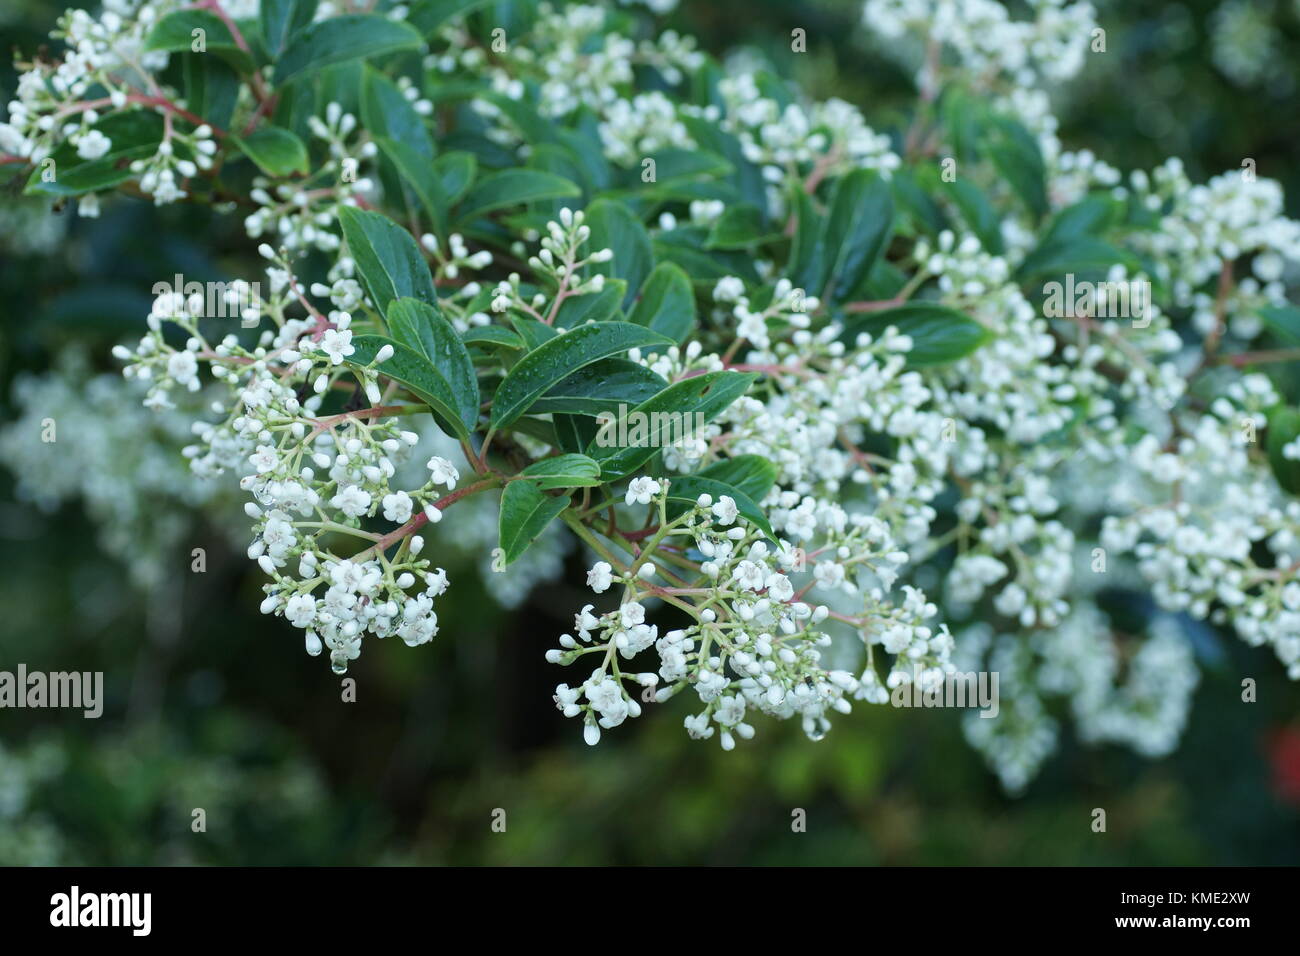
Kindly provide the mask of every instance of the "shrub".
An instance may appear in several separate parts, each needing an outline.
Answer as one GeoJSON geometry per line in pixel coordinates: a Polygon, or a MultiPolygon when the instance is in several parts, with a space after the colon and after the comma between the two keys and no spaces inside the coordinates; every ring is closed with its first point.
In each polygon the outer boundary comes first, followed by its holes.
{"type": "MultiPolygon", "coordinates": [[[[5,161],[30,169],[27,190],[98,216],[101,198],[125,193],[239,214],[266,273],[198,288],[163,277],[143,338],[114,352],[150,407],[174,414],[201,399],[185,454],[196,482],[239,481],[268,613],[281,616],[341,675],[371,636],[422,645],[438,634],[437,600],[450,585],[437,557],[467,533],[474,496],[500,497],[493,571],[508,567],[559,525],[590,553],[589,602],[547,658],[577,672],[554,696],[592,744],[647,706],[686,696],[685,731],[731,749],[753,735],[757,715],[797,719],[814,740],[854,703],[937,703],[960,675],[995,675],[998,698],[966,716],[967,735],[1011,790],[1022,788],[1055,744],[1060,699],[1086,741],[1116,741],[1155,756],[1175,746],[1199,675],[1185,621],[1204,618],[1272,651],[1300,678],[1300,415],[1268,374],[1298,354],[1266,341],[1300,337],[1300,311],[1288,303],[1284,272],[1300,258],[1300,224],[1283,217],[1281,189],[1246,163],[1200,186],[1175,161],[1126,174],[1058,142],[1046,90],[1106,47],[1087,3],[1031,2],[1025,21],[988,2],[868,2],[865,26],[923,54],[916,102],[905,129],[879,131],[848,101],[812,102],[773,71],[724,67],[641,8],[429,0],[353,13],[310,1],[116,0],[97,18],[75,11],[61,19],[62,59],[28,64],[0,135],[5,161]],[[1107,606],[1107,588],[1150,595],[1123,634],[1107,606]]],[[[10,432],[9,459],[35,454],[10,432]]]]}

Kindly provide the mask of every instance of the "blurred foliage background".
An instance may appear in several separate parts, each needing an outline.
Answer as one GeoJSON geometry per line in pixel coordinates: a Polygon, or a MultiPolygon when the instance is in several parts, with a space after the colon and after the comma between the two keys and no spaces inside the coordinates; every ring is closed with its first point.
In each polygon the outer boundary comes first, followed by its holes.
{"type": "MultiPolygon", "coordinates": [[[[685,738],[676,704],[621,728],[592,749],[550,703],[560,673],[541,656],[583,601],[578,554],[570,554],[563,582],[540,587],[514,612],[499,611],[486,595],[470,560],[446,558],[454,586],[439,606],[442,634],[425,648],[373,644],[353,667],[359,699],[344,704],[337,680],[282,622],[258,616],[260,574],[207,511],[194,510],[161,562],[163,582],[144,589],[96,541],[94,523],[76,502],[45,515],[15,500],[11,473],[0,475],[0,669],[102,670],[107,701],[98,721],[71,711],[0,710],[0,863],[411,864],[1275,864],[1300,862],[1300,733],[1295,692],[1269,654],[1210,637],[1190,724],[1177,754],[1152,763],[1115,748],[1085,749],[1069,739],[1024,796],[1008,800],[962,738],[955,713],[860,707],[814,745],[793,726],[763,725],[756,740],[731,753],[685,738]],[[1258,703],[1242,705],[1240,681],[1258,679],[1258,703]],[[1090,831],[1094,807],[1108,810],[1108,833],[1090,831]],[[207,571],[190,572],[193,547],[207,549],[207,571]],[[191,832],[193,808],[206,811],[207,832],[191,832]],[[807,833],[790,829],[796,807],[807,812],[807,833]],[[506,812],[506,832],[491,828],[496,809],[506,812]]],[[[1127,171],[1179,154],[1198,180],[1255,158],[1260,174],[1283,180],[1292,216],[1300,215],[1300,1],[1206,2],[1100,3],[1109,51],[1057,98],[1063,140],[1127,171]]],[[[202,211],[119,199],[90,221],[17,197],[11,182],[0,201],[0,413],[12,420],[14,377],[48,369],[76,342],[106,371],[109,346],[142,327],[154,281],[173,274],[217,278],[254,275],[256,259],[236,220],[202,211]]],[[[687,0],[669,20],[720,55],[742,47],[764,54],[818,97],[838,95],[858,104],[879,129],[900,121],[912,98],[910,73],[872,44],[857,0],[687,0]],[[789,52],[794,27],[808,30],[808,54],[789,52]]],[[[62,6],[45,0],[6,0],[0,21],[6,51],[35,52],[62,6]]],[[[0,89],[12,90],[13,72],[5,66],[0,89]]]]}

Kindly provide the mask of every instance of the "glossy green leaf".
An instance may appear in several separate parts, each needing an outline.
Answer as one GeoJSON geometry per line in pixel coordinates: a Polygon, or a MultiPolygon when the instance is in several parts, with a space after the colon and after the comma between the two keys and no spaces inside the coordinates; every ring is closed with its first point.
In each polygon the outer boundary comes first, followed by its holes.
{"type": "Polygon", "coordinates": [[[458,216],[459,221],[465,222],[498,209],[520,205],[544,199],[579,197],[581,190],[574,183],[555,175],[535,170],[519,168],[506,170],[488,175],[477,182],[462,201],[458,216]]]}
{"type": "Polygon", "coordinates": [[[492,346],[514,350],[524,349],[525,344],[522,338],[516,333],[499,326],[471,327],[462,337],[462,341],[466,345],[492,346]]]}
{"type": "Polygon", "coordinates": [[[435,306],[409,298],[400,298],[390,304],[386,317],[391,335],[400,343],[423,354],[451,387],[460,419],[470,431],[474,431],[478,418],[480,398],[477,375],[468,351],[454,327],[435,306]]]}
{"type": "Polygon", "coordinates": [[[650,274],[641,290],[629,319],[633,323],[645,326],[680,343],[684,342],[696,326],[696,302],[690,277],[675,263],[660,263],[650,274]]]}
{"type": "Polygon", "coordinates": [[[568,297],[562,302],[555,319],[554,326],[561,329],[571,328],[590,322],[617,320],[621,318],[621,305],[626,295],[626,283],[622,280],[607,280],[600,292],[568,297]]]}
{"type": "Polygon", "coordinates": [[[571,453],[543,459],[527,467],[519,474],[528,479],[540,490],[577,487],[593,487],[599,485],[600,465],[585,455],[571,453]]]}
{"type": "Polygon", "coordinates": [[[777,466],[767,458],[756,454],[746,454],[720,460],[696,472],[697,477],[712,479],[734,487],[748,496],[756,502],[761,502],[775,483],[777,476],[777,466]]]}
{"type": "Polygon", "coordinates": [[[675,383],[629,412],[629,438],[632,425],[639,420],[644,424],[644,436],[634,444],[622,445],[618,443],[618,429],[612,426],[602,428],[587,447],[586,454],[601,463],[603,480],[613,481],[630,473],[650,458],[667,442],[683,431],[692,432],[697,424],[706,424],[718,416],[748,389],[757,375],[724,370],[691,377],[675,383]]]}
{"type": "Polygon", "coordinates": [[[356,263],[359,278],[371,300],[379,310],[386,311],[390,303],[398,298],[411,297],[432,306],[437,300],[429,267],[416,241],[407,231],[382,214],[343,205],[338,213],[349,252],[356,263]]]}
{"type": "Polygon", "coordinates": [[[252,67],[252,59],[246,51],[240,49],[233,36],[221,19],[208,10],[194,9],[175,10],[161,17],[146,37],[144,49],[150,51],[208,53],[219,56],[241,72],[248,72],[252,67]]]}
{"type": "Polygon", "coordinates": [[[666,388],[668,383],[659,375],[641,364],[624,359],[608,358],[581,368],[558,383],[537,399],[530,410],[534,413],[556,412],[596,416],[602,412],[618,412],[620,407],[633,408],[666,388]]]}
{"type": "Polygon", "coordinates": [[[1272,305],[1261,307],[1256,311],[1270,329],[1281,338],[1293,343],[1300,343],[1300,307],[1288,304],[1277,306],[1272,305]]]}
{"type": "Polygon", "coordinates": [[[502,495],[499,522],[499,544],[503,552],[504,564],[508,565],[520,557],[553,520],[569,506],[572,499],[568,496],[551,496],[544,493],[531,481],[513,481],[506,485],[502,495]]]}
{"type": "Polygon", "coordinates": [[[762,212],[757,206],[749,203],[739,203],[727,207],[711,227],[704,247],[711,249],[742,249],[750,247],[769,238],[762,212]]]}
{"type": "Polygon", "coordinates": [[[281,52],[289,39],[312,22],[318,5],[318,0],[261,0],[259,7],[259,15],[263,38],[269,53],[274,56],[281,52]]]}
{"type": "Polygon", "coordinates": [[[893,201],[889,185],[872,170],[859,169],[839,178],[831,198],[825,224],[823,242],[828,270],[824,292],[820,286],[806,290],[833,302],[843,301],[856,286],[864,280],[887,245],[893,229],[893,201]]]}
{"type": "Polygon", "coordinates": [[[631,213],[624,204],[609,199],[598,199],[586,208],[585,223],[592,231],[586,248],[591,251],[607,248],[613,250],[614,257],[611,261],[591,266],[591,272],[625,280],[628,284],[623,306],[625,310],[631,307],[631,299],[641,287],[654,265],[654,253],[648,233],[639,219],[631,213]]]}
{"type": "Polygon", "coordinates": [[[414,50],[423,46],[423,39],[417,30],[405,23],[395,21],[379,14],[346,14],[313,23],[293,36],[275,65],[274,82],[279,86],[340,63],[407,50],[414,50]]]}
{"type": "Polygon", "coordinates": [[[984,326],[957,310],[933,302],[910,302],[896,308],[880,311],[848,321],[840,340],[851,344],[862,331],[876,336],[890,325],[912,339],[912,348],[907,354],[907,366],[922,367],[944,364],[966,357],[991,340],[992,336],[984,326]]]}
{"type": "Polygon", "coordinates": [[[308,153],[303,141],[287,129],[264,125],[245,138],[235,136],[231,137],[240,150],[266,174],[273,177],[283,177],[295,174],[306,174],[308,170],[308,153]]]}
{"type": "Polygon", "coordinates": [[[633,348],[659,344],[670,344],[670,340],[639,326],[620,322],[604,322],[584,325],[554,338],[533,349],[512,368],[499,387],[493,400],[491,422],[493,430],[507,426],[531,407],[538,398],[577,370],[600,360],[624,353],[633,348]]]}
{"type": "Polygon", "coordinates": [[[392,345],[394,355],[376,367],[380,373],[400,383],[429,405],[439,425],[448,435],[467,441],[470,430],[461,417],[461,405],[451,385],[425,355],[401,343],[380,335],[361,335],[352,340],[354,351],[346,360],[351,366],[362,367],[369,365],[385,345],[392,345]]]}
{"type": "Polygon", "coordinates": [[[1267,452],[1272,469],[1279,483],[1285,490],[1294,495],[1300,495],[1300,460],[1287,458],[1283,453],[1283,448],[1287,445],[1295,442],[1300,435],[1300,409],[1276,408],[1268,413],[1267,440],[1267,452]]]}

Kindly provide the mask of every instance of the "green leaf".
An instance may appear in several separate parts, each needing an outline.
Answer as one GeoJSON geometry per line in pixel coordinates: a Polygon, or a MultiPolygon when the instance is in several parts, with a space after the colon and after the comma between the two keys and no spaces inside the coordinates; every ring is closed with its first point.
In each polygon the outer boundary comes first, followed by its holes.
{"type": "Polygon", "coordinates": [[[1042,240],[1042,244],[1049,245],[1055,242],[1083,236],[1095,236],[1101,234],[1122,215],[1123,204],[1107,195],[1090,195],[1058,213],[1053,220],[1042,240]]]}
{"type": "Polygon", "coordinates": [[[607,358],[584,367],[565,378],[536,400],[530,411],[534,413],[565,413],[595,416],[603,412],[618,412],[620,407],[633,408],[666,388],[668,384],[662,377],[639,363],[617,358],[607,358]]]}
{"type": "Polygon", "coordinates": [[[1282,451],[1285,446],[1295,441],[1300,434],[1300,410],[1278,407],[1268,413],[1267,453],[1273,472],[1282,488],[1294,495],[1300,495],[1300,460],[1286,458],[1282,451]]]}
{"type": "MultiPolygon", "coordinates": [[[[893,228],[893,202],[889,185],[871,170],[858,169],[837,180],[826,220],[823,243],[829,267],[824,295],[831,302],[843,301],[856,286],[865,279],[875,262],[887,245],[893,228]]],[[[811,292],[822,295],[820,287],[814,287],[811,292]]]]}
{"type": "Polygon", "coordinates": [[[520,473],[521,477],[529,479],[540,490],[576,487],[594,487],[600,484],[600,466],[593,460],[582,454],[564,454],[554,457],[543,459],[527,467],[520,473]]]}
{"type": "Polygon", "coordinates": [[[525,345],[524,341],[514,332],[499,326],[482,326],[469,329],[462,337],[462,342],[466,345],[492,346],[515,350],[523,349],[525,345]]]}
{"type": "Polygon", "coordinates": [[[462,202],[458,217],[459,222],[466,222],[497,209],[520,205],[546,199],[577,197],[582,193],[578,186],[568,180],[552,174],[529,169],[509,169],[486,176],[473,186],[462,202]]]}
{"type": "Polygon", "coordinates": [[[1036,218],[1041,218],[1048,210],[1045,164],[1036,139],[1022,124],[1008,117],[999,117],[994,122],[998,134],[988,146],[988,153],[996,167],[1036,218]]]}
{"type": "Polygon", "coordinates": [[[402,144],[430,164],[435,154],[434,145],[425,126],[425,122],[394,82],[378,70],[367,64],[364,68],[360,105],[362,124],[373,137],[383,137],[402,144]]]}
{"type": "Polygon", "coordinates": [[[775,542],[775,535],[768,520],[752,498],[736,487],[715,479],[694,475],[695,476],[671,477],[666,497],[670,504],[667,510],[670,521],[694,505],[701,494],[709,494],[715,502],[724,495],[733,498],[740,516],[760,530],[769,539],[775,542]]]}
{"type": "Polygon", "coordinates": [[[437,300],[430,271],[418,244],[405,230],[382,214],[343,205],[338,213],[349,251],[356,264],[360,281],[374,305],[383,313],[395,299],[410,297],[433,306],[437,300]]]}
{"type": "Polygon", "coordinates": [[[696,303],[693,288],[687,275],[677,264],[665,262],[657,265],[646,280],[629,319],[633,323],[645,326],[680,343],[684,342],[696,326],[696,303]]]}
{"type": "Polygon", "coordinates": [[[745,249],[769,238],[762,211],[755,205],[747,203],[739,203],[727,207],[711,228],[704,246],[709,249],[745,249]]]}
{"type": "Polygon", "coordinates": [[[274,56],[279,54],[289,39],[312,22],[318,5],[318,0],[261,0],[259,14],[263,38],[270,54],[274,56]]]}
{"type": "Polygon", "coordinates": [[[407,18],[408,22],[422,33],[425,37],[429,37],[453,17],[470,12],[486,5],[492,0],[418,0],[411,8],[407,18]]]}
{"type": "Polygon", "coordinates": [[[211,53],[219,56],[241,72],[247,72],[253,67],[250,55],[239,48],[232,34],[220,18],[207,10],[183,9],[167,14],[158,20],[146,38],[144,49],[148,51],[211,53]]]}
{"type": "Polygon", "coordinates": [[[445,202],[448,208],[455,205],[467,192],[473,182],[477,169],[477,158],[471,153],[460,151],[453,151],[441,155],[434,163],[434,170],[440,183],[445,202]]]}
{"type": "MultiPolygon", "coordinates": [[[[567,452],[581,452],[586,449],[596,434],[598,426],[595,418],[574,414],[565,414],[557,413],[552,415],[553,426],[558,447],[567,452]]],[[[541,422],[540,419],[523,418],[519,420],[519,424],[526,422],[541,422]]]]}
{"type": "Polygon", "coordinates": [[[586,323],[621,319],[620,308],[626,294],[626,283],[622,280],[607,280],[600,292],[567,297],[558,310],[554,323],[555,328],[565,329],[576,327],[586,323]]]}
{"type": "Polygon", "coordinates": [[[1289,304],[1278,306],[1271,305],[1259,308],[1257,312],[1269,328],[1281,338],[1288,341],[1300,343],[1300,307],[1289,304]]]}
{"type": "Polygon", "coordinates": [[[748,454],[720,460],[696,472],[697,477],[712,479],[734,487],[748,496],[756,502],[762,501],[775,483],[777,475],[777,466],[767,458],[756,454],[748,454]]]}
{"type": "Polygon", "coordinates": [[[631,307],[631,299],[642,286],[654,263],[654,253],[648,233],[639,219],[624,204],[608,199],[598,199],[586,208],[584,223],[592,230],[586,249],[593,251],[608,248],[613,250],[614,257],[611,261],[590,266],[592,272],[626,280],[628,291],[623,304],[625,311],[631,307]]]}
{"type": "Polygon", "coordinates": [[[1001,233],[1001,220],[982,190],[967,180],[958,180],[948,184],[953,199],[967,225],[979,240],[984,250],[993,255],[1002,255],[1004,249],[1001,233]]]}
{"type": "Polygon", "coordinates": [[[556,329],[526,315],[511,315],[510,320],[522,340],[525,347],[530,351],[559,335],[556,329]]]}
{"type": "Polygon", "coordinates": [[[278,86],[341,63],[406,50],[414,50],[423,46],[423,38],[413,27],[377,14],[348,14],[314,22],[291,38],[275,66],[274,82],[278,86]]]}
{"type": "Polygon", "coordinates": [[[1082,274],[1106,272],[1115,264],[1122,264],[1131,271],[1139,267],[1138,261],[1132,254],[1099,239],[1084,235],[1080,235],[1043,242],[1027,255],[1016,272],[1017,279],[1023,284],[1032,279],[1056,277],[1066,274],[1082,274]]]}
{"type": "Polygon", "coordinates": [[[851,345],[858,334],[865,331],[877,337],[887,326],[893,326],[912,339],[912,349],[907,354],[907,366],[922,367],[948,363],[969,355],[993,338],[984,326],[957,310],[931,302],[910,302],[895,308],[872,313],[865,317],[847,323],[840,340],[851,345]]]}
{"type": "Polygon", "coordinates": [[[375,141],[383,155],[391,162],[402,180],[411,190],[423,208],[435,233],[443,235],[446,204],[442,188],[431,161],[416,149],[406,144],[384,137],[375,137],[375,141]]]}
{"type": "Polygon", "coordinates": [[[424,355],[433,367],[451,387],[460,420],[471,432],[476,428],[480,399],[477,375],[468,351],[454,327],[435,307],[412,298],[400,298],[390,304],[386,317],[390,332],[396,341],[424,355]]]}
{"type": "Polygon", "coordinates": [[[792,199],[793,210],[796,220],[796,228],[787,269],[787,275],[795,286],[815,294],[824,288],[826,274],[829,268],[825,246],[825,221],[815,208],[811,198],[802,189],[798,189],[792,199]]]}
{"type": "Polygon", "coordinates": [[[461,440],[468,440],[469,430],[461,416],[462,403],[457,397],[451,385],[426,356],[401,343],[380,335],[362,335],[351,340],[355,351],[346,360],[348,364],[359,368],[369,365],[385,345],[393,346],[394,355],[376,367],[380,373],[402,384],[430,406],[439,425],[447,434],[461,440]]]}
{"type": "Polygon", "coordinates": [[[540,491],[534,483],[529,481],[512,481],[506,485],[501,501],[499,525],[499,543],[503,553],[505,565],[509,565],[524,553],[550,522],[566,509],[572,500],[570,496],[549,496],[540,491]]]}
{"type": "Polygon", "coordinates": [[[526,355],[510,370],[498,389],[493,401],[490,426],[496,430],[508,425],[529,409],[537,399],[555,385],[579,369],[600,360],[624,353],[632,348],[661,344],[672,344],[670,340],[639,326],[620,322],[604,322],[584,325],[541,344],[526,355]]]}
{"type": "Polygon", "coordinates": [[[308,153],[303,141],[287,129],[270,126],[263,126],[245,138],[231,136],[237,146],[266,174],[273,177],[285,177],[295,173],[306,174],[308,170],[308,153]]]}
{"type": "Polygon", "coordinates": [[[195,53],[184,53],[171,58],[179,70],[187,109],[212,126],[222,130],[228,128],[238,100],[242,80],[236,71],[219,58],[195,53]]]}
{"type": "Polygon", "coordinates": [[[628,474],[654,455],[662,445],[674,438],[673,432],[694,431],[695,425],[711,422],[745,392],[757,375],[723,370],[688,378],[669,386],[628,413],[629,431],[637,421],[645,423],[645,438],[634,444],[618,445],[619,429],[612,427],[602,428],[586,448],[586,453],[601,464],[603,480],[612,481],[628,474]]]}

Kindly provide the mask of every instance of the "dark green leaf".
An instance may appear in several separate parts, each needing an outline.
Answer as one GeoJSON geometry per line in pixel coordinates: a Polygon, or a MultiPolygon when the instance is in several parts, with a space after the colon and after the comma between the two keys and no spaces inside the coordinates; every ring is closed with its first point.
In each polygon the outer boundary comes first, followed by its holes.
{"type": "Polygon", "coordinates": [[[595,416],[603,412],[618,412],[621,406],[629,409],[635,407],[666,388],[668,384],[662,377],[639,363],[617,358],[608,358],[581,368],[558,383],[539,398],[529,410],[533,413],[568,413],[595,416]]]}
{"type": "MultiPolygon", "coordinates": [[[[831,302],[841,302],[867,275],[889,241],[893,226],[893,203],[889,185],[871,170],[858,169],[838,179],[830,203],[823,242],[829,268],[824,295],[831,302]]],[[[818,295],[823,294],[819,286],[807,290],[818,295]]]]}
{"type": "Polygon", "coordinates": [[[912,339],[912,349],[906,354],[909,367],[923,367],[948,363],[967,356],[993,338],[984,326],[957,310],[931,302],[910,302],[896,308],[880,311],[848,322],[840,340],[851,344],[861,332],[868,332],[877,337],[887,326],[893,326],[912,339]]]}
{"type": "Polygon", "coordinates": [[[579,369],[600,360],[624,353],[632,348],[668,343],[667,339],[639,326],[620,322],[603,322],[584,325],[539,345],[522,358],[510,371],[499,387],[493,401],[491,419],[493,430],[504,427],[526,412],[541,395],[579,369]]]}
{"type": "Polygon", "coordinates": [[[480,397],[477,376],[467,349],[453,326],[435,307],[411,298],[400,298],[390,304],[386,317],[390,332],[399,343],[423,354],[451,387],[460,419],[470,431],[474,431],[478,418],[480,397]]]}
{"type": "Polygon", "coordinates": [[[581,190],[574,183],[552,174],[529,169],[511,169],[491,174],[479,180],[464,198],[458,216],[459,221],[466,222],[500,208],[515,206],[546,199],[579,197],[581,190]]]}
{"type": "Polygon", "coordinates": [[[593,487],[599,485],[600,466],[594,461],[584,455],[571,453],[543,459],[527,467],[519,474],[528,479],[540,490],[577,487],[593,487]]]}
{"type": "Polygon", "coordinates": [[[1268,415],[1267,451],[1270,463],[1280,485],[1288,492],[1294,495],[1300,495],[1300,460],[1286,458],[1283,454],[1283,447],[1296,441],[1300,433],[1300,410],[1279,407],[1272,410],[1268,415]]]}
{"type": "Polygon", "coordinates": [[[351,256],[355,260],[360,281],[377,309],[386,311],[390,302],[403,297],[410,297],[433,306],[437,300],[430,271],[417,243],[406,231],[382,214],[343,205],[339,214],[344,236],[351,256]]]}
{"type": "Polygon", "coordinates": [[[777,475],[777,466],[767,458],[753,453],[720,460],[702,469],[697,473],[697,477],[708,478],[730,485],[747,495],[756,502],[761,502],[775,483],[777,475]]]}
{"type": "Polygon", "coordinates": [[[654,263],[654,254],[648,233],[642,223],[622,203],[607,199],[598,199],[586,208],[585,224],[592,230],[586,249],[593,251],[609,248],[613,250],[614,259],[590,267],[592,272],[626,280],[628,289],[623,305],[625,310],[631,307],[631,299],[641,287],[654,263]]]}
{"type": "Polygon", "coordinates": [[[680,343],[684,342],[696,326],[696,303],[690,279],[680,267],[672,263],[659,263],[647,278],[629,318],[631,322],[645,326],[680,343]]]}
{"type": "Polygon", "coordinates": [[[1300,307],[1289,304],[1278,306],[1265,306],[1258,309],[1258,313],[1270,329],[1281,338],[1290,342],[1300,343],[1300,307]]]}
{"type": "Polygon", "coordinates": [[[278,55],[292,36],[312,22],[319,0],[261,0],[259,14],[263,38],[271,55],[278,55]]]}
{"type": "Polygon", "coordinates": [[[306,147],[300,139],[287,129],[264,125],[245,138],[234,136],[230,137],[244,154],[250,158],[263,172],[272,177],[285,177],[295,173],[304,174],[308,171],[308,156],[306,147]]]}
{"type": "Polygon", "coordinates": [[[540,491],[532,481],[513,481],[506,485],[501,500],[499,530],[499,543],[503,553],[505,565],[509,565],[524,553],[550,522],[568,507],[572,498],[568,496],[549,496],[540,491]]]}
{"type": "Polygon", "coordinates": [[[275,66],[274,79],[277,86],[344,62],[406,50],[419,49],[423,44],[423,39],[413,27],[378,14],[346,14],[313,23],[292,37],[275,66]]]}
{"type": "Polygon", "coordinates": [[[563,329],[572,328],[589,322],[617,320],[621,317],[620,308],[626,294],[626,283],[622,280],[607,280],[600,292],[567,297],[558,310],[554,323],[554,327],[563,329]]]}
{"type": "Polygon", "coordinates": [[[468,440],[469,430],[460,415],[461,404],[450,384],[423,354],[389,338],[378,335],[362,335],[351,340],[355,351],[346,360],[351,366],[362,367],[369,365],[383,346],[391,345],[395,351],[393,356],[376,367],[380,373],[402,384],[430,406],[439,425],[448,435],[463,440],[468,440]]]}
{"type": "Polygon", "coordinates": [[[723,370],[688,378],[674,384],[629,412],[628,438],[636,422],[644,423],[645,436],[634,444],[622,445],[618,443],[620,429],[611,426],[601,429],[585,451],[589,456],[601,463],[603,480],[613,481],[630,473],[655,454],[663,444],[670,443],[684,431],[693,433],[697,424],[706,424],[718,416],[748,389],[757,375],[723,370]]]}

